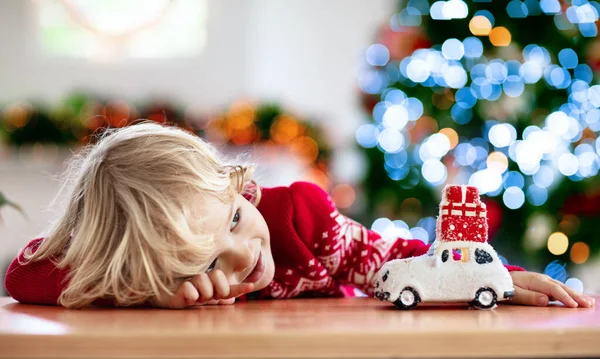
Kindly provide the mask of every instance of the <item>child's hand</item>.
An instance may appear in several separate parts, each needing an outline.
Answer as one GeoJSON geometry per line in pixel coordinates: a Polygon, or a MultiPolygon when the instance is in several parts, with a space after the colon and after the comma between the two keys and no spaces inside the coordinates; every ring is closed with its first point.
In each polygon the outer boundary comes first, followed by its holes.
{"type": "Polygon", "coordinates": [[[245,283],[230,285],[222,271],[218,270],[214,270],[208,273],[201,273],[182,283],[173,296],[169,297],[164,297],[156,301],[157,306],[165,308],[180,309],[200,304],[234,304],[235,298],[247,293],[251,292],[254,287],[254,283],[245,283]]]}
{"type": "Polygon", "coordinates": [[[538,306],[546,306],[551,301],[556,300],[562,302],[565,306],[574,308],[580,306],[586,308],[593,306],[595,302],[594,298],[588,296],[574,290],[562,283],[553,279],[546,275],[532,272],[527,272],[515,271],[510,273],[513,281],[515,292],[515,296],[507,303],[538,306]]]}

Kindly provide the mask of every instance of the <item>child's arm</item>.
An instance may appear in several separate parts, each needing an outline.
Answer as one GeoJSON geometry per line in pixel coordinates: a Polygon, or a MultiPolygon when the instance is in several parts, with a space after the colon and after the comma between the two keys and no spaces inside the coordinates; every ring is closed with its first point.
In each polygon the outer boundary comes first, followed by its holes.
{"type": "MultiPolygon", "coordinates": [[[[21,251],[17,257],[13,260],[8,269],[5,278],[5,287],[9,295],[21,303],[55,305],[57,305],[59,296],[66,285],[65,278],[67,274],[67,270],[58,269],[52,260],[46,259],[25,264],[24,251],[21,251]]],[[[26,247],[35,252],[42,240],[42,237],[31,241],[26,247]]]]}
{"type": "MultiPolygon", "coordinates": [[[[298,221],[295,226],[299,235],[335,280],[342,284],[352,284],[370,295],[373,287],[372,283],[377,272],[385,262],[394,259],[424,255],[431,247],[420,240],[407,240],[400,238],[382,238],[379,234],[340,214],[329,197],[324,191],[314,184],[300,182],[294,184],[290,187],[294,203],[295,217],[298,221]]],[[[513,266],[506,266],[509,271],[524,271],[520,267],[513,266]]]]}
{"type": "MultiPolygon", "coordinates": [[[[65,279],[69,271],[57,268],[53,260],[45,259],[24,264],[24,250],[19,253],[18,257],[13,260],[8,269],[5,278],[5,287],[9,295],[21,303],[48,305],[58,305],[58,299],[68,283],[65,279]]],[[[216,279],[203,273],[183,283],[171,297],[160,298],[146,304],[159,307],[178,309],[200,304],[232,304],[235,297],[252,290],[252,285],[248,283],[230,286],[227,282],[221,283],[216,279]]],[[[35,252],[43,239],[39,238],[31,241],[26,247],[35,252]]],[[[110,306],[115,304],[110,300],[99,299],[94,302],[95,305],[110,306]]]]}

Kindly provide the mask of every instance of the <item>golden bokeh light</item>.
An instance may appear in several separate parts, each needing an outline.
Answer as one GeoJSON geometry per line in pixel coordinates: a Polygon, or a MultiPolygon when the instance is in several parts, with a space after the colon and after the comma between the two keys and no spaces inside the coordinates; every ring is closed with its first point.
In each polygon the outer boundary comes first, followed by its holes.
{"type": "Polygon", "coordinates": [[[504,27],[494,27],[489,34],[489,38],[492,45],[500,47],[504,46],[508,46],[511,42],[512,38],[510,32],[504,27]]]}
{"type": "Polygon", "coordinates": [[[296,157],[300,162],[310,163],[314,162],[317,158],[318,154],[318,144],[311,138],[307,136],[303,136],[294,140],[291,145],[291,151],[296,157]]]}
{"type": "Polygon", "coordinates": [[[9,130],[21,128],[26,126],[30,119],[32,110],[31,105],[18,103],[14,103],[5,107],[3,111],[3,119],[9,130]]]}
{"type": "Polygon", "coordinates": [[[457,132],[454,129],[450,128],[443,128],[438,132],[444,135],[449,139],[450,143],[450,149],[454,149],[457,146],[459,139],[457,132]]]}
{"type": "Polygon", "coordinates": [[[557,255],[562,255],[567,251],[568,247],[568,237],[564,233],[560,232],[555,232],[550,235],[548,239],[547,245],[548,249],[552,254],[557,255]]]}
{"type": "Polygon", "coordinates": [[[508,159],[504,153],[500,152],[493,152],[489,154],[486,162],[488,168],[493,170],[501,174],[505,172],[508,168],[508,159]]]}
{"type": "Polygon", "coordinates": [[[487,17],[483,16],[474,16],[469,23],[469,28],[472,34],[476,36],[487,36],[492,29],[492,25],[490,21],[487,17]]]}
{"type": "Polygon", "coordinates": [[[590,252],[590,248],[589,247],[586,243],[582,242],[577,242],[571,247],[570,256],[570,257],[573,263],[578,264],[582,264],[586,262],[589,257],[590,252]]]}
{"type": "Polygon", "coordinates": [[[295,139],[303,133],[303,129],[299,123],[290,115],[279,115],[275,120],[271,126],[270,133],[271,131],[271,136],[276,143],[283,144],[289,144],[295,139]]]}

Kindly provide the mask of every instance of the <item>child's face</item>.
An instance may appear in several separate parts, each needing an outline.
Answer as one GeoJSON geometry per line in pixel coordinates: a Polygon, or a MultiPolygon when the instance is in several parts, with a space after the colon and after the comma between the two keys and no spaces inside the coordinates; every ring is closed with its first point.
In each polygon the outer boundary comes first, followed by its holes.
{"type": "Polygon", "coordinates": [[[265,287],[272,281],[274,274],[274,263],[271,251],[269,230],[263,217],[257,209],[241,195],[237,194],[231,204],[226,204],[216,199],[206,199],[203,216],[206,220],[206,227],[213,230],[216,235],[216,250],[209,265],[208,270],[216,269],[220,270],[225,274],[231,284],[238,284],[243,282],[254,283],[254,291],[265,287]]]}

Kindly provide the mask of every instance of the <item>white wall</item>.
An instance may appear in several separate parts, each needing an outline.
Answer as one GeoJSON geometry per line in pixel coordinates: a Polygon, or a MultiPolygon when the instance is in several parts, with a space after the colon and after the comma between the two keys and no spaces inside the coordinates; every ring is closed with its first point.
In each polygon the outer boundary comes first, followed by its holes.
{"type": "Polygon", "coordinates": [[[215,110],[242,96],[260,99],[279,100],[301,114],[313,115],[327,126],[336,130],[333,136],[335,143],[347,143],[352,140],[355,127],[359,120],[357,108],[356,70],[365,48],[371,43],[375,29],[388,18],[396,3],[391,0],[284,0],[208,0],[208,38],[204,51],[195,58],[176,60],[133,60],[115,63],[90,62],[78,59],[59,59],[42,56],[37,36],[36,7],[34,2],[29,0],[0,0],[0,103],[26,99],[40,99],[54,104],[75,89],[89,89],[99,93],[131,99],[147,99],[154,95],[168,97],[185,105],[193,105],[205,110],[215,110]]]}
{"type": "Polygon", "coordinates": [[[1,0],[0,5],[0,102],[35,98],[54,102],[69,94],[72,90],[90,89],[100,93],[132,99],[145,99],[153,95],[168,96],[185,104],[196,104],[208,106],[221,105],[246,93],[246,53],[244,34],[247,30],[250,2],[229,0],[209,1],[208,36],[206,48],[198,57],[178,60],[156,60],[148,59],[115,63],[90,62],[78,59],[52,58],[48,56],[42,56],[37,35],[36,4],[29,0],[1,0]]]}
{"type": "MultiPolygon", "coordinates": [[[[395,5],[394,0],[208,0],[208,35],[206,49],[196,58],[181,60],[141,60],[122,63],[96,63],[79,60],[51,59],[41,55],[37,38],[35,3],[29,0],[0,0],[0,105],[13,101],[37,99],[54,104],[75,89],[89,89],[99,93],[134,100],[148,99],[152,96],[166,96],[185,105],[193,105],[207,111],[216,110],[242,96],[267,100],[278,100],[298,114],[315,118],[332,131],[332,143],[342,150],[352,144],[354,131],[360,120],[358,105],[358,92],[355,85],[356,73],[365,49],[371,42],[374,31],[388,17],[395,5]]],[[[28,220],[9,208],[1,209],[4,220],[0,225],[0,273],[19,249],[44,228],[52,214],[44,212],[59,185],[50,176],[61,171],[65,152],[36,161],[26,155],[21,161],[16,153],[5,154],[0,146],[0,190],[23,206],[28,216],[28,220]]],[[[258,172],[266,185],[290,183],[301,171],[273,163],[258,172]]]]}

